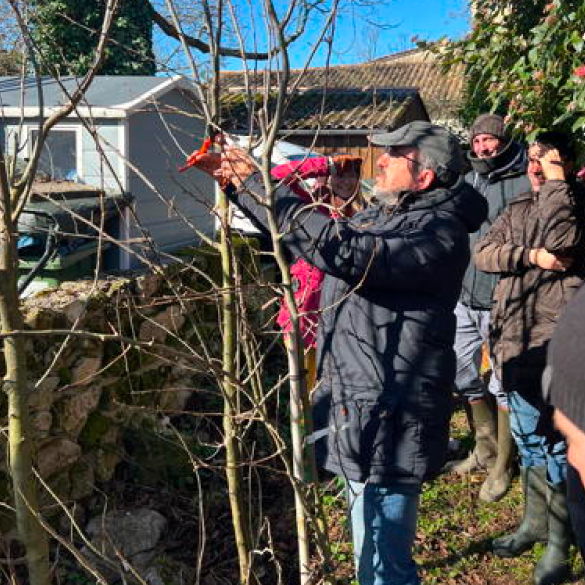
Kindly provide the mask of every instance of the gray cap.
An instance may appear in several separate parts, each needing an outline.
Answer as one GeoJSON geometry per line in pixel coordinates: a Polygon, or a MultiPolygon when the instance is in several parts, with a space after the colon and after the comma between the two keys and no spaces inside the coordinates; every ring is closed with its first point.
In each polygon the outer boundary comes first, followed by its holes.
{"type": "Polygon", "coordinates": [[[426,121],[413,121],[389,133],[374,134],[370,139],[371,143],[375,145],[388,147],[409,146],[417,148],[420,152],[430,157],[442,168],[458,174],[464,170],[465,164],[462,150],[456,137],[446,129],[426,121]]]}

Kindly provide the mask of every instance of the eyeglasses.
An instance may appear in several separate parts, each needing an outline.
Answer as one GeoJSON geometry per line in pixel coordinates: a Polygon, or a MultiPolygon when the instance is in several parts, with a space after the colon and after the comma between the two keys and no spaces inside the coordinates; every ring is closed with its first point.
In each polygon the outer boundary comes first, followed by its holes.
{"type": "Polygon", "coordinates": [[[409,161],[418,166],[421,164],[418,160],[409,156],[400,153],[397,147],[387,146],[384,150],[389,156],[396,158],[403,158],[409,161]]]}

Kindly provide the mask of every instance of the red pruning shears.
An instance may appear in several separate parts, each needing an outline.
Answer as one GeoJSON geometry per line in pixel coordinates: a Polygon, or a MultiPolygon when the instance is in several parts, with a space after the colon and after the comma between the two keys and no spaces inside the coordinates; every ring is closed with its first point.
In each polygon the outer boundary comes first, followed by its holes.
{"type": "Polygon", "coordinates": [[[204,139],[200,148],[192,153],[187,157],[185,165],[179,168],[179,172],[183,172],[189,168],[195,165],[200,157],[208,152],[213,143],[213,138],[209,137],[204,139]]]}

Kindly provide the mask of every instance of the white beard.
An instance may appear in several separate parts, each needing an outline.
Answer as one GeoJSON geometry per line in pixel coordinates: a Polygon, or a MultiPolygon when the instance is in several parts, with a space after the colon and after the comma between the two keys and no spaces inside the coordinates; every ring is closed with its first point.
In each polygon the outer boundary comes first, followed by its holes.
{"type": "Polygon", "coordinates": [[[383,203],[387,205],[394,205],[398,203],[400,196],[403,192],[399,191],[390,191],[384,190],[374,185],[372,193],[372,197],[380,203],[383,203]]]}

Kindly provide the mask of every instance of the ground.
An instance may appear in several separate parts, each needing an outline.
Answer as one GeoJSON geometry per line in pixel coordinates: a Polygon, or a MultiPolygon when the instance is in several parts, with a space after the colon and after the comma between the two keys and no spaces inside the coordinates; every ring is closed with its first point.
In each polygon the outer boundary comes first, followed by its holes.
{"type": "MultiPolygon", "coordinates": [[[[534,550],[515,559],[500,559],[491,553],[490,542],[494,538],[508,532],[516,526],[522,511],[523,499],[519,478],[515,479],[512,490],[498,503],[484,503],[478,500],[479,489],[485,476],[481,474],[471,474],[463,478],[451,474],[441,476],[435,481],[427,485],[422,495],[415,551],[424,585],[530,585],[533,566],[544,550],[544,545],[536,545],[534,550]]],[[[340,496],[331,507],[337,511],[331,533],[337,559],[342,561],[337,571],[344,585],[351,583],[351,551],[346,530],[340,528],[345,524],[345,514],[340,496]]],[[[462,411],[456,413],[452,422],[452,436],[469,441],[465,417],[462,411]]],[[[573,565],[575,577],[570,583],[585,584],[583,564],[574,550],[574,560],[573,565]]]]}
{"type": "MultiPolygon", "coordinates": [[[[424,585],[530,585],[533,567],[544,549],[542,545],[516,559],[499,559],[490,552],[490,540],[516,527],[522,510],[522,495],[518,477],[509,493],[498,503],[488,504],[479,501],[478,494],[484,475],[474,474],[461,478],[452,474],[443,475],[425,487],[422,497],[415,551],[424,585]]],[[[165,556],[184,566],[195,567],[199,532],[202,526],[206,534],[201,562],[201,585],[235,585],[239,580],[225,480],[221,469],[200,470],[197,482],[189,467],[181,466],[166,452],[166,469],[158,462],[151,470],[148,465],[156,463],[156,450],[149,449],[150,459],[122,465],[116,479],[103,488],[114,507],[147,507],[159,510],[169,521],[169,528],[161,548],[165,556]],[[203,507],[205,520],[201,523],[199,502],[203,507]]],[[[288,479],[273,470],[257,469],[250,480],[260,489],[252,502],[258,531],[257,566],[260,585],[295,585],[298,581],[293,496],[288,479]]],[[[334,568],[329,573],[336,585],[355,585],[343,487],[339,480],[331,480],[327,485],[323,498],[332,546],[334,568]]],[[[76,562],[63,563],[58,585],[93,585],[95,581],[83,574],[76,562]]],[[[452,436],[460,439],[465,446],[470,444],[464,412],[456,412],[452,422],[452,436]]],[[[585,584],[582,562],[573,550],[574,583],[585,584]]],[[[131,455],[138,457],[136,449],[131,455]]]]}

